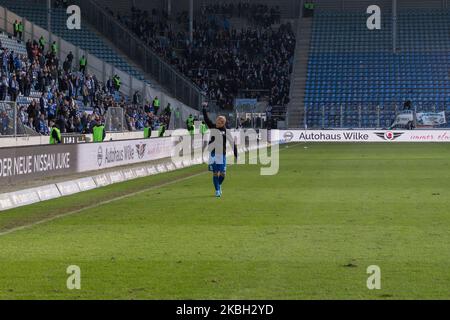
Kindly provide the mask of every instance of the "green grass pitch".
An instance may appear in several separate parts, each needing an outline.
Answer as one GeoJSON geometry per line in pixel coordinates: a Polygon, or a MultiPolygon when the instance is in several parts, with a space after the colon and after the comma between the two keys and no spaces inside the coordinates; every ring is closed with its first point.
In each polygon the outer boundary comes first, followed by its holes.
{"type": "Polygon", "coordinates": [[[0,280],[0,299],[377,299],[450,298],[450,148],[448,144],[387,144],[317,144],[280,146],[280,174],[273,176],[259,176],[259,166],[251,165],[230,166],[222,199],[215,199],[211,178],[204,165],[131,181],[76,195],[0,213],[0,280]],[[66,269],[70,264],[81,267],[81,290],[68,290],[66,269]],[[367,268],[370,264],[381,267],[381,290],[367,290],[367,268]],[[79,212],[9,233],[4,231],[79,209],[79,212]],[[148,191],[99,206],[94,204],[151,187],[148,191]]]}

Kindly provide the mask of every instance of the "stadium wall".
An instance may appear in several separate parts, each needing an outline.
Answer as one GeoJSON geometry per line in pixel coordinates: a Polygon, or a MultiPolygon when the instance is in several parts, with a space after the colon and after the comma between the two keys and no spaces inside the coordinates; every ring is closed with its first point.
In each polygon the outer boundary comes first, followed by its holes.
{"type": "MultiPolygon", "coordinates": [[[[49,136],[38,135],[40,136],[29,136],[7,137],[0,137],[0,148],[15,147],[27,146],[40,145],[49,145],[49,136]]],[[[143,138],[143,131],[133,131],[131,132],[117,132],[106,133],[105,141],[114,141],[135,139],[139,139],[143,138]]],[[[84,134],[80,136],[85,137],[86,142],[92,142],[92,134],[84,134]]],[[[151,136],[156,138],[158,135],[158,131],[154,130],[151,136]]],[[[170,136],[173,130],[166,130],[165,135],[170,136]]],[[[72,135],[67,133],[67,137],[72,135]]],[[[63,138],[66,136],[63,133],[63,138]]]]}
{"type": "Polygon", "coordinates": [[[62,144],[58,145],[32,146],[5,148],[0,149],[0,185],[4,183],[20,182],[20,181],[51,176],[72,174],[132,164],[170,157],[174,144],[172,137],[152,139],[114,141],[98,143],[62,144]]]}

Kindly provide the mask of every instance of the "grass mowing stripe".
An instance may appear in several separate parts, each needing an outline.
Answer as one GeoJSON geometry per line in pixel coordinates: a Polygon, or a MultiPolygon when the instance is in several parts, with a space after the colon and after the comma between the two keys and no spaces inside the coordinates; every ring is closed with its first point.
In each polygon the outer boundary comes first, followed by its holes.
{"type": "Polygon", "coordinates": [[[147,188],[110,199],[95,203],[95,204],[84,207],[74,210],[60,214],[57,214],[53,216],[27,224],[16,227],[11,228],[0,232],[0,236],[2,236],[18,231],[29,228],[34,226],[52,221],[56,219],[75,214],[80,212],[98,207],[107,204],[111,203],[115,201],[119,201],[126,198],[135,196],[149,191],[183,181],[203,174],[206,172],[202,172],[194,174],[181,178],[158,184],[152,186],[147,188]]]}
{"type": "MultiPolygon", "coordinates": [[[[339,145],[309,144],[307,148],[290,148],[280,153],[280,172],[274,176],[260,176],[259,166],[244,165],[232,166],[224,186],[224,196],[218,201],[214,196],[209,174],[203,175],[108,204],[0,238],[0,299],[252,299],[401,299],[422,298],[447,299],[450,280],[450,231],[450,174],[448,170],[450,155],[449,146],[428,144],[343,144],[339,145]],[[70,265],[78,265],[82,271],[82,290],[68,290],[66,268],[70,265]],[[382,290],[368,290],[367,285],[367,268],[370,264],[381,267],[382,290]],[[407,159],[403,164],[389,159],[407,159]]],[[[65,202],[64,211],[89,204],[149,186],[149,182],[162,181],[181,175],[170,173],[157,177],[120,184],[85,195],[14,211],[16,217],[23,211],[38,211],[65,202]]],[[[184,174],[207,169],[184,169],[184,174]]]]}

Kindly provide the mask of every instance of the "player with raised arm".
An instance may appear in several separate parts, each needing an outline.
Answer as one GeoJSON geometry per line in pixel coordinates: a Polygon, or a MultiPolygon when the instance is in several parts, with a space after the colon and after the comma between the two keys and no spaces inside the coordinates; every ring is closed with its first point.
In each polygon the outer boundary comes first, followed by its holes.
{"type": "Polygon", "coordinates": [[[225,178],[226,172],[226,151],[227,139],[233,147],[233,149],[235,158],[237,159],[238,155],[236,143],[231,135],[227,130],[226,125],[226,118],[223,116],[217,116],[215,124],[210,120],[207,113],[207,108],[208,104],[206,101],[202,106],[204,120],[211,133],[211,137],[208,146],[210,154],[208,169],[213,172],[213,182],[215,189],[215,193],[216,197],[221,197],[222,193],[222,184],[225,178]],[[222,145],[220,141],[216,141],[216,137],[222,137],[222,145]]]}

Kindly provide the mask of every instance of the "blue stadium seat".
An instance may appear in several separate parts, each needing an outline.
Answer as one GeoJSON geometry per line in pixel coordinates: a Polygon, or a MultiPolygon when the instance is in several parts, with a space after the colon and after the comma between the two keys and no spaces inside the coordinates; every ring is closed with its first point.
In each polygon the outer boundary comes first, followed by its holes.
{"type": "MultiPolygon", "coordinates": [[[[322,114],[330,112],[331,108],[344,106],[342,124],[347,127],[372,127],[377,118],[376,111],[381,110],[380,118],[382,126],[389,125],[395,116],[395,110],[401,106],[405,100],[411,100],[414,106],[423,111],[448,111],[450,100],[450,81],[449,77],[450,63],[450,11],[423,10],[417,11],[410,10],[400,12],[398,21],[399,33],[398,54],[392,53],[392,20],[386,12],[383,17],[382,30],[370,31],[366,28],[367,15],[349,12],[318,11],[314,18],[308,67],[305,99],[308,126],[313,127],[321,124],[322,114]],[[361,112],[353,107],[355,103],[362,106],[361,112]]],[[[328,126],[333,127],[332,114],[325,114],[328,126]]]]}
{"type": "MultiPolygon", "coordinates": [[[[52,31],[59,36],[77,46],[85,50],[108,63],[113,65],[120,70],[131,75],[140,80],[145,81],[145,77],[141,72],[131,65],[120,55],[109,47],[110,46],[87,25],[83,23],[81,30],[70,30],[66,28],[67,15],[65,9],[55,7],[52,11],[52,31]]],[[[0,0],[0,4],[15,13],[44,28],[47,26],[47,14],[45,6],[36,4],[26,0],[0,0]]]]}

